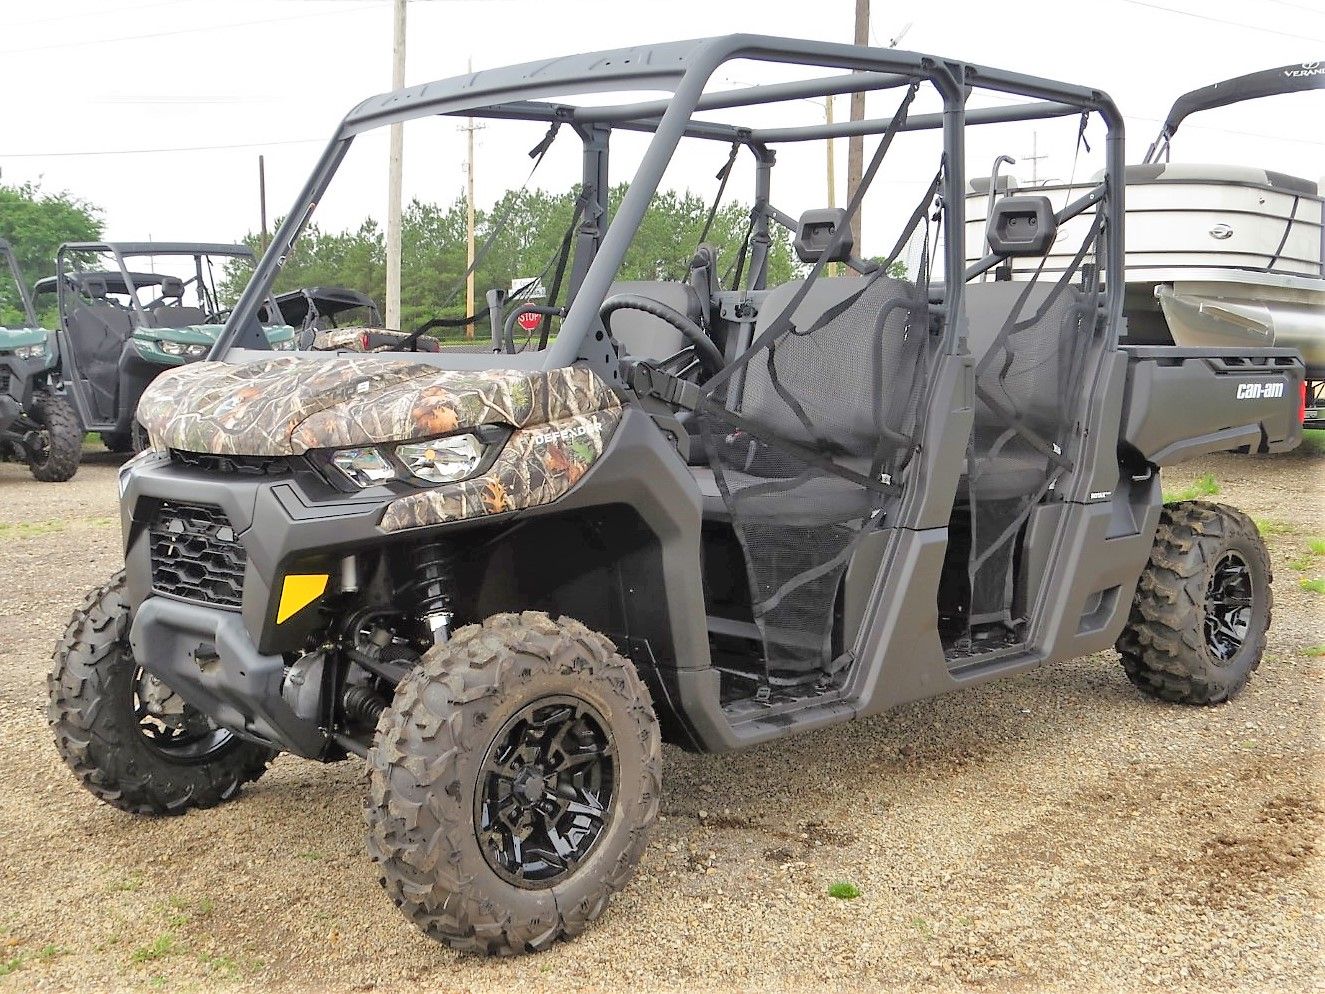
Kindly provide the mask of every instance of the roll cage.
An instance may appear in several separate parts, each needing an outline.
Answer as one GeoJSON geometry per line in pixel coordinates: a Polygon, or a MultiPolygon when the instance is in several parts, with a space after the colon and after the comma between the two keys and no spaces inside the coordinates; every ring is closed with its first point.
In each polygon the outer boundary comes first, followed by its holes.
{"type": "Polygon", "coordinates": [[[3,259],[9,275],[16,289],[18,307],[22,312],[28,327],[37,328],[38,324],[31,295],[25,283],[12,247],[8,241],[0,238],[0,255],[3,259]]]}
{"type": "MultiPolygon", "coordinates": [[[[555,368],[583,361],[619,389],[623,384],[615,357],[589,345],[601,336],[600,308],[680,140],[687,137],[732,144],[754,155],[756,166],[750,289],[761,289],[770,220],[779,220],[769,202],[770,176],[778,145],[887,132],[892,119],[767,128],[745,127],[696,118],[696,114],[791,100],[931,84],[942,97],[943,111],[906,117],[898,131],[942,130],[943,280],[929,289],[944,330],[943,349],[952,355],[963,349],[963,282],[996,267],[1001,257],[991,254],[968,268],[963,260],[964,133],[970,126],[1080,116],[1098,113],[1107,127],[1104,177],[1091,191],[1059,212],[1060,222],[1102,204],[1106,231],[1104,266],[1107,273],[1122,273],[1122,198],[1104,195],[1123,186],[1123,117],[1102,91],[916,53],[744,34],[569,56],[467,74],[375,96],[359,104],[344,119],[262,259],[209,357],[222,360],[234,349],[267,349],[258,319],[263,300],[357,135],[372,129],[434,115],[543,122],[550,126],[545,144],[563,127],[573,130],[583,143],[583,190],[594,200],[578,228],[567,298],[570,302],[557,338],[546,350],[499,356],[450,353],[418,359],[449,368],[555,368]],[[706,92],[715,71],[736,59],[846,71],[838,75],[706,92]],[[607,166],[611,134],[618,129],[653,135],[616,213],[604,227],[608,212],[607,166]],[[671,97],[602,106],[576,105],[555,99],[561,95],[628,91],[632,89],[671,91],[671,97]],[[1024,98],[1025,102],[967,109],[967,100],[975,89],[1024,98]]],[[[1114,342],[1122,304],[1122,280],[1106,282],[1106,321],[1114,342]]]]}

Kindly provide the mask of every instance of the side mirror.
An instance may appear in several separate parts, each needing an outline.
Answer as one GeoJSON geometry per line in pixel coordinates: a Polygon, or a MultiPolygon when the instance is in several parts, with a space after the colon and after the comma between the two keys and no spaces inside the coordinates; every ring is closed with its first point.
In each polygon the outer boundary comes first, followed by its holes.
{"type": "Polygon", "coordinates": [[[1044,196],[1007,196],[994,203],[987,225],[987,239],[992,252],[1003,257],[1034,257],[1046,255],[1056,240],[1058,227],[1049,198],[1044,196]]]}

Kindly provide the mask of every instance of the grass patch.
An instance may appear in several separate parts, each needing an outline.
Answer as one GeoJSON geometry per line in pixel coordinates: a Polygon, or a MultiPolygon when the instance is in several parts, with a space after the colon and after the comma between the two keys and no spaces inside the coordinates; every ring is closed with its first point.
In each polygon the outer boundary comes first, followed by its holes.
{"type": "Polygon", "coordinates": [[[1206,473],[1199,477],[1189,486],[1176,491],[1166,492],[1163,499],[1165,503],[1195,500],[1204,497],[1217,496],[1221,491],[1221,487],[1213,473],[1206,473]]]}
{"type": "Polygon", "coordinates": [[[47,944],[39,949],[36,954],[37,959],[43,962],[47,962],[64,955],[68,954],[69,950],[65,947],[53,944],[47,944]]]}
{"type": "Polygon", "coordinates": [[[135,871],[126,878],[112,884],[107,888],[108,892],[113,893],[121,892],[130,893],[140,890],[145,882],[145,876],[140,872],[135,871]]]}
{"type": "Polygon", "coordinates": [[[1300,587],[1305,591],[1317,594],[1325,595],[1325,578],[1317,578],[1305,579],[1301,581],[1300,587]]]}
{"type": "Polygon", "coordinates": [[[81,524],[94,527],[102,527],[112,525],[116,520],[108,516],[67,519],[55,519],[43,521],[10,523],[0,524],[0,540],[16,538],[28,538],[42,536],[63,531],[72,526],[81,524]]]}
{"type": "Polygon", "coordinates": [[[1312,556],[1325,556],[1325,537],[1309,537],[1307,540],[1307,547],[1312,556]]]}
{"type": "Polygon", "coordinates": [[[23,960],[22,956],[15,956],[8,959],[0,960],[0,977],[4,977],[17,972],[22,968],[23,960]]]}
{"type": "Polygon", "coordinates": [[[312,850],[298,853],[298,858],[307,861],[322,861],[324,858],[323,854],[317,851],[310,851],[312,850]]]}
{"type": "Polygon", "coordinates": [[[1261,536],[1293,534],[1295,530],[1293,526],[1283,522],[1268,518],[1253,517],[1252,520],[1261,536]]]}
{"type": "Polygon", "coordinates": [[[178,950],[174,935],[170,933],[161,934],[150,944],[134,950],[130,956],[131,962],[137,964],[156,961],[173,954],[178,950]]]}
{"type": "Polygon", "coordinates": [[[1325,644],[1309,647],[1304,650],[1304,654],[1311,658],[1316,658],[1325,657],[1325,644]]]}
{"type": "Polygon", "coordinates": [[[1301,448],[1319,455],[1325,455],[1325,430],[1318,429],[1303,430],[1301,448]]]}
{"type": "Polygon", "coordinates": [[[862,893],[857,886],[852,883],[843,881],[839,881],[830,885],[827,892],[830,897],[841,900],[850,900],[858,898],[862,893]]]}

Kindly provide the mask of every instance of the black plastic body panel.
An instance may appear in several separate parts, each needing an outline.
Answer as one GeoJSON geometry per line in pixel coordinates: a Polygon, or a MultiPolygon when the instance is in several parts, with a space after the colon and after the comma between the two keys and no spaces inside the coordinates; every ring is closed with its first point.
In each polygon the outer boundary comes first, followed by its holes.
{"type": "Polygon", "coordinates": [[[1149,464],[1166,466],[1210,452],[1229,451],[1268,453],[1292,450],[1301,440],[1300,412],[1305,368],[1298,352],[1288,349],[1248,349],[1235,352],[1219,349],[1146,346],[1122,348],[1128,359],[1127,385],[1122,416],[1121,445],[1149,464]]]}

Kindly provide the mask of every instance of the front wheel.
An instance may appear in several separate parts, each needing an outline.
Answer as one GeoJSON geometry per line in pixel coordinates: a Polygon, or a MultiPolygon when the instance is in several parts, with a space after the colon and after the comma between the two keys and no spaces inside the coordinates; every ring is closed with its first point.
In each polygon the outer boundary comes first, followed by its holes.
{"type": "Polygon", "coordinates": [[[1149,561],[1139,581],[1128,623],[1116,644],[1129,680],[1145,693],[1166,701],[1193,704],[1217,704],[1239,694],[1262,659],[1272,608],[1272,573],[1267,549],[1253,521],[1244,514],[1228,506],[1198,501],[1186,501],[1164,506],[1149,561]]]}
{"type": "Polygon", "coordinates": [[[536,951],[584,931],[632,876],[657,815],[661,788],[661,739],[649,695],[634,668],[605,637],[572,620],[527,612],[497,616],[457,631],[450,641],[430,651],[397,688],[392,706],[382,715],[369,757],[369,791],[365,806],[369,850],[391,899],[428,935],[462,951],[502,955],[536,951]]]}
{"type": "Polygon", "coordinates": [[[193,808],[211,807],[236,796],[244,784],[260,778],[275,753],[224,730],[135,663],[128,641],[130,613],[124,599],[124,575],[121,571],[102,587],[92,591],[78,609],[55,652],[55,665],[48,679],[48,717],[60,755],[86,789],[108,804],[136,814],[176,815],[193,808]]]}
{"type": "Polygon", "coordinates": [[[74,476],[81,460],[83,433],[77,416],[73,408],[65,398],[40,389],[33,394],[32,417],[39,427],[36,449],[29,453],[29,465],[34,478],[41,482],[65,482],[74,476]]]}

